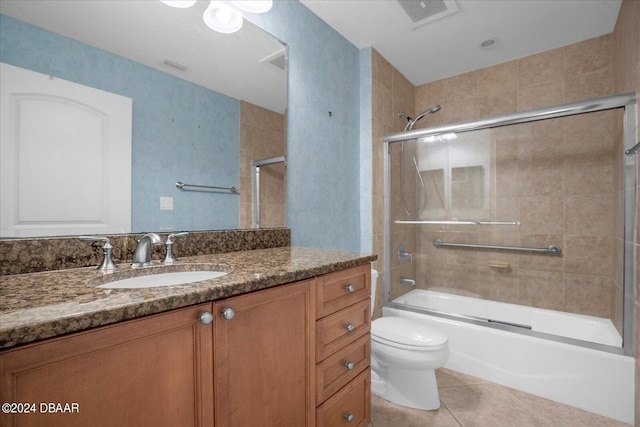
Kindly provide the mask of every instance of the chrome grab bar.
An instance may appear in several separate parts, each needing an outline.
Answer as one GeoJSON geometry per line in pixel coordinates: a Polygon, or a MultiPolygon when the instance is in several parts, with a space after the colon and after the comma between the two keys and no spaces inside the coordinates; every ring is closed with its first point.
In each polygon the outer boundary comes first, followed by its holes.
{"type": "Polygon", "coordinates": [[[487,221],[471,220],[467,221],[453,220],[397,220],[393,222],[396,224],[424,224],[447,225],[514,225],[519,226],[521,223],[518,221],[487,221]]]}
{"type": "Polygon", "coordinates": [[[535,248],[529,247],[509,246],[487,245],[474,244],[456,243],[443,242],[439,239],[433,240],[433,245],[437,248],[445,247],[449,246],[450,247],[478,248],[487,249],[508,250],[517,251],[540,252],[551,256],[555,256],[560,255],[561,251],[560,247],[556,245],[551,245],[546,248],[535,248]]]}
{"type": "Polygon", "coordinates": [[[185,187],[194,187],[201,188],[214,189],[225,190],[229,191],[233,193],[239,193],[239,189],[235,187],[226,187],[210,186],[200,185],[181,183],[183,182],[178,181],[175,186],[179,189],[183,189],[185,187]]]}

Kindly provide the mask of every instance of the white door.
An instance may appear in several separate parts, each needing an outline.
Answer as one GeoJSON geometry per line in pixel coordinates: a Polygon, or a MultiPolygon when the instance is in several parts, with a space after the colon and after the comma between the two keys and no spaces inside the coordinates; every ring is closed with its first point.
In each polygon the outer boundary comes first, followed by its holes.
{"type": "Polygon", "coordinates": [[[6,64],[0,62],[0,237],[22,237],[87,234],[128,233],[131,227],[131,153],[132,99],[6,64]]]}

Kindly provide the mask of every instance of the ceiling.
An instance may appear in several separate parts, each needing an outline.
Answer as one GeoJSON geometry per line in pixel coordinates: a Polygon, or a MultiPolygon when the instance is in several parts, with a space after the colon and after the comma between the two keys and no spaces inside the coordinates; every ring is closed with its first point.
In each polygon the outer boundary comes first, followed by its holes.
{"type": "MultiPolygon", "coordinates": [[[[417,27],[396,0],[299,0],[308,8],[358,48],[373,47],[388,61],[416,86],[577,42],[610,33],[614,30],[621,0],[455,0],[458,11],[417,27]],[[490,38],[495,38],[496,42],[492,48],[482,48],[479,44],[490,38]]],[[[435,0],[421,0],[426,3],[435,0]]]]}
{"type": "Polygon", "coordinates": [[[263,60],[284,52],[284,45],[261,29],[245,20],[241,30],[233,34],[223,34],[210,30],[201,19],[208,2],[202,1],[187,9],[178,9],[166,6],[159,1],[143,0],[0,0],[0,13],[135,61],[237,99],[245,100],[282,114],[286,107],[286,73],[263,60]],[[186,66],[189,70],[181,71],[165,64],[165,60],[186,66]]]}
{"type": "MultiPolygon", "coordinates": [[[[396,0],[300,0],[303,4],[358,48],[373,47],[415,85],[426,83],[613,32],[621,0],[421,0],[455,2],[457,12],[416,27],[396,0]],[[487,49],[480,47],[480,43],[489,38],[496,38],[496,45],[487,49]]],[[[256,62],[283,51],[283,46],[265,32],[246,21],[241,31],[234,34],[220,34],[208,29],[202,21],[202,12],[209,2],[201,1],[189,9],[174,9],[152,0],[50,0],[44,1],[0,0],[0,12],[18,19],[133,60],[238,99],[242,99],[275,111],[283,112],[286,106],[286,74],[266,64],[256,62]],[[185,73],[164,64],[165,59],[190,67],[185,73]]]]}

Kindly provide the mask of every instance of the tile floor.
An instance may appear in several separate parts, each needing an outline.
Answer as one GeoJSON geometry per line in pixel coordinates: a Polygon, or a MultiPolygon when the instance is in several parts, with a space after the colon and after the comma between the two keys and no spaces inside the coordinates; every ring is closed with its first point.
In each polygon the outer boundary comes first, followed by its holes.
{"type": "Polygon", "coordinates": [[[446,369],[440,369],[436,371],[442,407],[435,411],[422,411],[395,405],[372,394],[372,421],[369,427],[515,427],[628,427],[629,425],[552,401],[446,369]]]}

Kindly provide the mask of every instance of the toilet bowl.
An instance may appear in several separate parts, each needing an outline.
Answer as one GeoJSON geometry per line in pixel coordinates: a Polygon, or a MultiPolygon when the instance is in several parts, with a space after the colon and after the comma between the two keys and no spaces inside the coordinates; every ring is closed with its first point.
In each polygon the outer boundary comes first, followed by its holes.
{"type": "MultiPolygon", "coordinates": [[[[413,320],[397,317],[381,317],[371,323],[371,343],[372,393],[396,404],[424,410],[434,410],[439,408],[440,402],[435,373],[435,369],[442,367],[447,361],[449,353],[447,336],[435,329],[413,320]]],[[[376,270],[372,270],[372,311],[375,304],[375,292],[378,274],[376,270]]]]}

